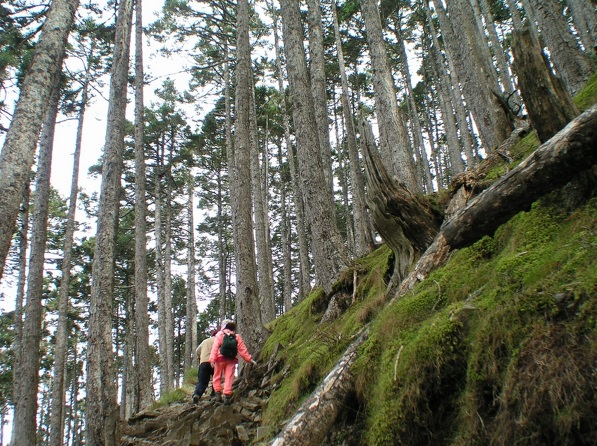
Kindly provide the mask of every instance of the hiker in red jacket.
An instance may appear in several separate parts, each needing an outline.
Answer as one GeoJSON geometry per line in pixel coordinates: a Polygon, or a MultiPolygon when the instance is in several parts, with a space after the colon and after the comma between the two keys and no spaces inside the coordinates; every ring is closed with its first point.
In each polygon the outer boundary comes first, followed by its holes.
{"type": "Polygon", "coordinates": [[[232,387],[239,355],[247,362],[256,364],[251,355],[248,351],[242,337],[236,333],[236,324],[230,320],[225,320],[222,325],[222,330],[216,334],[214,344],[211,351],[210,362],[214,366],[213,387],[216,393],[216,402],[222,402],[222,375],[224,375],[224,386],[223,390],[224,398],[224,404],[229,406],[232,394],[232,387]]]}

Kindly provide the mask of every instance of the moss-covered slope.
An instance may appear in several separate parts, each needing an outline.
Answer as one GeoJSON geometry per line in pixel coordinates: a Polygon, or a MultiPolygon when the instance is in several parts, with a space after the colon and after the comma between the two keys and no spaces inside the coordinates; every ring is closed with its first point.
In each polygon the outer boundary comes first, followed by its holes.
{"type": "MultiPolygon", "coordinates": [[[[564,212],[557,192],[535,204],[530,212],[521,213],[500,228],[493,237],[486,237],[472,246],[454,253],[446,266],[436,271],[411,293],[384,308],[385,281],[392,262],[391,252],[385,246],[353,266],[358,273],[356,297],[342,317],[332,322],[318,325],[325,305],[322,292],[316,292],[295,309],[275,321],[272,334],[264,350],[264,359],[275,353],[280,361],[276,386],[262,420],[274,431],[333,366],[358,329],[371,320],[371,334],[362,348],[354,371],[358,390],[348,418],[356,427],[339,429],[330,445],[350,431],[349,444],[376,445],[457,444],[597,444],[595,417],[597,413],[597,299],[597,199],[592,199],[574,211],[564,212]]],[[[337,286],[350,289],[354,279],[351,271],[337,286]]]]}

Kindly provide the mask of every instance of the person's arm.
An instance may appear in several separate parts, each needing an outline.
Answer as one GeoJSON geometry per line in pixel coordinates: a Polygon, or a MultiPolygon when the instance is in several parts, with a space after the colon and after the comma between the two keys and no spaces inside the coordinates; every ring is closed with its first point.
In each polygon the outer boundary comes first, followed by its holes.
{"type": "Polygon", "coordinates": [[[244,341],[241,336],[237,334],[238,350],[239,355],[247,362],[255,363],[244,342],[244,341]]]}

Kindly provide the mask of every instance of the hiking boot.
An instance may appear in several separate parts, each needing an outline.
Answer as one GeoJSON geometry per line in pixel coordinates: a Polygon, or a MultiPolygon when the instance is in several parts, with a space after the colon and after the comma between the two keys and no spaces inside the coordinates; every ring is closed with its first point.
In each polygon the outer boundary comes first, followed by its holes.
{"type": "Polygon", "coordinates": [[[215,396],[215,402],[217,403],[221,403],[222,401],[222,394],[220,393],[216,393],[215,396]]]}
{"type": "Polygon", "coordinates": [[[231,403],[231,396],[227,395],[225,395],[224,398],[224,405],[229,406],[231,403]]]}
{"type": "Polygon", "coordinates": [[[200,396],[197,394],[193,394],[192,399],[194,404],[198,404],[200,400],[200,396]]]}

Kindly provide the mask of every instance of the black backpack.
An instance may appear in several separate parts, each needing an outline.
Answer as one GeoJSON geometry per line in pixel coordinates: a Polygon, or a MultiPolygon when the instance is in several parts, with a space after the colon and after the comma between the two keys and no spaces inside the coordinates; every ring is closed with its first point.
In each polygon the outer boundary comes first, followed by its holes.
{"type": "Polygon", "coordinates": [[[221,355],[227,358],[233,359],[236,358],[238,351],[238,345],[236,335],[234,332],[229,334],[225,333],[224,334],[220,350],[221,355]]]}

